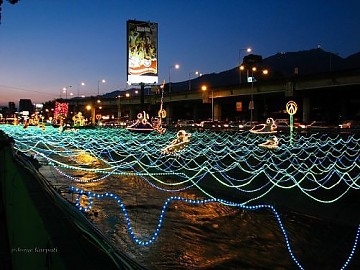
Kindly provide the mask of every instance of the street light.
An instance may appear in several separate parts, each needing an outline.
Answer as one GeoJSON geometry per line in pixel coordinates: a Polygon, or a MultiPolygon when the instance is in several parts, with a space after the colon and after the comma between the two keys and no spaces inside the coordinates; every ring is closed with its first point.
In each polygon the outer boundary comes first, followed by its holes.
{"type": "Polygon", "coordinates": [[[200,76],[198,71],[191,71],[193,72],[189,72],[189,87],[188,89],[190,92],[191,88],[191,74],[194,74],[200,76]]]}
{"type": "Polygon", "coordinates": [[[254,102],[253,97],[253,90],[254,76],[254,72],[258,71],[257,70],[256,67],[252,67],[251,80],[251,100],[249,106],[249,107],[251,114],[250,119],[251,125],[252,127],[253,119],[254,102]]]}
{"type": "Polygon", "coordinates": [[[120,108],[121,104],[120,103],[121,95],[116,96],[118,97],[118,123],[119,127],[121,123],[121,106],[120,108]]]}
{"type": "Polygon", "coordinates": [[[252,52],[252,50],[249,46],[248,48],[240,48],[239,51],[239,63],[240,69],[239,80],[240,86],[242,81],[241,78],[241,71],[245,69],[244,68],[241,64],[242,63],[241,58],[241,53],[242,51],[246,51],[248,53],[252,52]]]}
{"type": "Polygon", "coordinates": [[[81,82],[80,85],[79,84],[77,91],[78,89],[77,96],[78,97],[79,97],[79,93],[80,89],[79,91],[80,87],[81,86],[85,86],[85,83],[83,82],[81,82]]]}
{"type": "Polygon", "coordinates": [[[100,80],[98,80],[98,97],[99,95],[100,90],[99,92],[100,89],[100,81],[102,83],[106,83],[106,80],[104,79],[100,80]]]}
{"type": "MultiPolygon", "coordinates": [[[[124,97],[124,96],[121,96],[120,94],[117,96],[118,100],[118,123],[120,127],[121,121],[121,102],[120,102],[122,97],[124,97]]],[[[129,98],[130,96],[131,95],[127,92],[125,95],[125,98],[126,97],[129,98]]]]}
{"type": "Polygon", "coordinates": [[[66,95],[66,99],[67,101],[67,92],[68,88],[69,88],[73,87],[70,85],[68,86],[63,88],[63,93],[65,93],[66,95]]]}
{"type": "Polygon", "coordinates": [[[172,68],[179,69],[180,67],[180,65],[178,64],[174,64],[176,65],[169,66],[169,92],[171,92],[171,70],[172,68]]]}
{"type": "MultiPolygon", "coordinates": [[[[211,115],[211,119],[213,123],[214,120],[214,100],[213,93],[213,89],[211,89],[211,108],[212,110],[211,115]]],[[[206,85],[202,85],[201,88],[201,90],[205,92],[206,90],[207,92],[207,87],[206,85]]]]}
{"type": "MultiPolygon", "coordinates": [[[[250,113],[251,111],[250,117],[250,121],[252,126],[253,118],[254,102],[253,98],[254,82],[256,82],[256,79],[254,77],[254,72],[258,71],[257,70],[257,68],[255,66],[251,68],[251,81],[248,82],[251,82],[251,100],[249,105],[250,113]]],[[[268,69],[264,69],[261,71],[263,75],[267,75],[269,74],[269,70],[268,69]]],[[[247,74],[248,72],[250,70],[247,70],[247,74]]]]}
{"type": "Polygon", "coordinates": [[[248,47],[249,48],[240,48],[239,51],[239,66],[241,63],[241,53],[242,51],[246,51],[247,53],[251,53],[252,52],[252,48],[248,47]]]}

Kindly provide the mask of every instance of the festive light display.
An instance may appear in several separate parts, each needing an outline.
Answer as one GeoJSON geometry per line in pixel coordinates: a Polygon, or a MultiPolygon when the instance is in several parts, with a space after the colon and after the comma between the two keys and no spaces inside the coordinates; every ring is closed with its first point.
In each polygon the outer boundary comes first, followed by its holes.
{"type": "MultiPolygon", "coordinates": [[[[111,193],[98,194],[90,191],[87,192],[81,189],[72,186],[69,187],[70,191],[78,195],[75,204],[82,211],[89,211],[93,205],[93,198],[99,199],[110,198],[115,200],[121,209],[125,217],[129,234],[135,243],[142,246],[147,246],[153,244],[160,232],[161,227],[163,223],[168,205],[173,201],[180,201],[195,205],[213,203],[220,203],[234,207],[238,207],[238,208],[251,211],[263,209],[267,209],[271,210],[278,223],[285,240],[286,246],[291,258],[299,269],[304,269],[296,257],[291,247],[288,235],[284,227],[279,214],[272,205],[262,204],[250,206],[215,198],[211,199],[199,200],[188,199],[177,196],[173,196],[168,198],[163,205],[155,231],[148,240],[140,240],[136,235],[132,227],[130,219],[125,206],[120,197],[115,194],[111,193]],[[84,195],[89,199],[89,204],[85,207],[81,205],[80,200],[84,195]]],[[[350,253],[347,259],[341,268],[342,269],[346,268],[351,260],[356,250],[360,233],[360,225],[359,225],[355,235],[354,243],[350,253]]]]}
{"type": "Polygon", "coordinates": [[[215,197],[201,185],[203,179],[210,179],[227,188],[252,195],[251,199],[243,200],[243,204],[260,200],[264,196],[276,188],[287,189],[296,188],[311,199],[324,203],[332,203],[340,199],[350,190],[359,190],[360,166],[360,139],[352,135],[343,138],[341,135],[330,136],[315,134],[308,136],[295,136],[293,145],[289,146],[289,136],[281,134],[278,148],[274,151],[267,151],[258,146],[264,140],[264,136],[255,136],[247,132],[233,134],[223,133],[195,132],[191,137],[191,143],[185,148],[171,155],[166,155],[162,150],[167,147],[176,135],[172,131],[160,136],[156,133],[144,134],[131,133],[122,129],[81,130],[81,132],[66,132],[60,133],[55,129],[48,127],[45,132],[37,128],[20,129],[13,126],[7,126],[4,131],[16,139],[16,150],[43,157],[63,175],[74,181],[98,181],[109,175],[139,175],[157,187],[173,192],[196,186],[208,197],[215,197]],[[83,180],[72,176],[71,171],[80,171],[94,172],[101,176],[90,180],[83,180]],[[77,157],[84,154],[97,160],[100,165],[94,167],[77,157]],[[166,181],[163,176],[173,176],[177,181],[166,181]]]}
{"type": "Polygon", "coordinates": [[[186,147],[189,143],[191,134],[186,132],[185,130],[179,130],[177,134],[177,138],[172,141],[169,145],[162,150],[162,153],[167,154],[171,154],[181,150],[186,147]]]}
{"type": "Polygon", "coordinates": [[[67,116],[68,112],[68,103],[65,103],[55,102],[54,119],[57,122],[59,122],[63,120],[67,116]]]}
{"type": "MultiPolygon", "coordinates": [[[[161,135],[156,133],[142,134],[132,133],[124,129],[112,129],[80,130],[75,133],[70,131],[59,133],[57,129],[49,127],[45,131],[35,127],[24,129],[9,125],[1,125],[0,129],[15,139],[15,148],[19,151],[38,157],[45,161],[72,184],[78,182],[83,183],[101,181],[111,176],[133,175],[138,176],[155,188],[174,193],[191,188],[199,189],[209,200],[190,200],[174,196],[170,197],[164,204],[159,220],[158,226],[151,238],[144,241],[135,236],[124,205],[119,197],[111,192],[100,194],[71,187],[72,192],[77,193],[79,197],[76,203],[80,210],[90,210],[94,199],[109,197],[116,200],[126,218],[129,232],[138,245],[149,245],[156,241],[168,204],[175,200],[196,204],[215,202],[248,210],[264,208],[270,209],[277,219],[291,257],[300,269],[303,269],[291,249],[286,232],[277,212],[273,206],[261,203],[263,198],[277,189],[289,190],[294,189],[299,190],[303,195],[319,203],[330,204],[342,198],[349,192],[360,189],[360,137],[353,135],[344,135],[339,134],[330,136],[325,134],[295,135],[291,138],[286,134],[277,134],[278,147],[271,151],[257,146],[272,135],[257,135],[247,132],[228,133],[212,132],[193,132],[187,146],[169,155],[163,151],[173,140],[176,135],[176,131],[169,131],[161,135]],[[239,196],[239,201],[232,202],[216,197],[208,187],[208,182],[221,186],[225,191],[230,190],[247,196],[239,196]],[[84,178],[77,176],[79,171],[91,174],[92,178],[84,178]],[[88,206],[82,205],[79,200],[87,196],[88,206]]],[[[348,265],[355,251],[360,231],[360,226],[356,233],[353,248],[342,269],[348,265]]]]}

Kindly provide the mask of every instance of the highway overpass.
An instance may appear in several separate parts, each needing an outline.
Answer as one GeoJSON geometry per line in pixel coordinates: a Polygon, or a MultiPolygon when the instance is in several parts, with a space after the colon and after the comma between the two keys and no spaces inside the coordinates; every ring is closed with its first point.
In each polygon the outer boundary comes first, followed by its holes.
{"type": "MultiPolygon", "coordinates": [[[[273,79],[261,80],[251,83],[244,83],[237,85],[226,85],[226,81],[221,87],[212,88],[210,83],[199,80],[192,82],[192,88],[190,92],[187,83],[172,83],[172,89],[178,89],[170,93],[165,89],[163,101],[164,107],[167,112],[167,122],[172,122],[181,119],[189,119],[200,120],[209,119],[213,116],[214,120],[250,120],[250,116],[255,120],[261,120],[274,114],[281,114],[287,101],[292,100],[296,101],[300,107],[296,116],[299,121],[307,122],[316,118],[325,118],[319,120],[336,121],[340,118],[348,118],[360,117],[360,69],[337,72],[332,72],[312,75],[273,79]],[[207,86],[206,92],[201,89],[203,84],[207,86]],[[253,104],[253,110],[250,105],[251,100],[253,104]]],[[[138,112],[144,109],[152,116],[156,116],[160,107],[161,95],[155,91],[145,90],[143,96],[129,92],[130,96],[126,97],[126,90],[120,92],[120,98],[116,95],[111,98],[99,97],[95,96],[82,98],[74,98],[69,100],[70,110],[74,113],[81,111],[86,115],[95,119],[96,115],[107,116],[114,119],[121,115],[122,117],[126,116],[131,119],[135,119],[138,112]],[[90,111],[86,111],[86,105],[91,105],[90,111]]]]}

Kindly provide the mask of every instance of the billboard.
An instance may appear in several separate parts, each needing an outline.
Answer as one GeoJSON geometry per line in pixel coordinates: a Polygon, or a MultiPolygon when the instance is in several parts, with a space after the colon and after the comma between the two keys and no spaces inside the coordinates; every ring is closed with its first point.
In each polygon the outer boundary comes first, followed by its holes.
{"type": "Polygon", "coordinates": [[[151,84],[158,83],[158,23],[129,20],[127,22],[127,77],[128,83],[144,83],[151,84]]]}

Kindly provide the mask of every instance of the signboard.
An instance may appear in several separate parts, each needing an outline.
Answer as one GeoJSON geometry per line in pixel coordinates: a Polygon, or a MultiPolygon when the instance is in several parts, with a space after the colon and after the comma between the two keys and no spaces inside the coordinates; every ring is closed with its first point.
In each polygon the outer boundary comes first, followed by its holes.
{"type": "Polygon", "coordinates": [[[249,103],[249,110],[254,110],[254,102],[252,99],[249,103]]]}
{"type": "Polygon", "coordinates": [[[151,84],[158,83],[158,23],[129,20],[127,22],[127,77],[128,83],[146,83],[151,84]]]}
{"type": "Polygon", "coordinates": [[[236,102],[236,111],[241,112],[242,112],[242,101],[238,101],[240,102],[236,102]]]}
{"type": "Polygon", "coordinates": [[[251,76],[250,76],[247,78],[247,82],[252,83],[252,82],[256,82],[256,81],[255,77],[251,76]]]}

